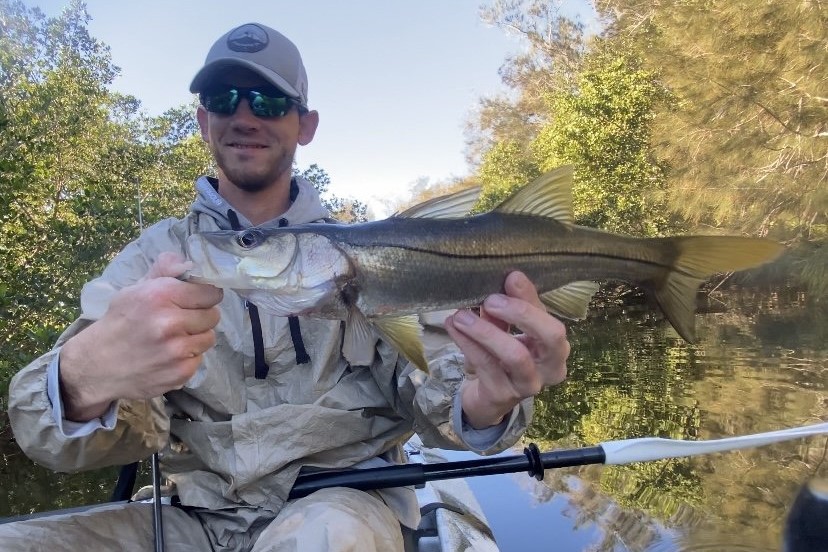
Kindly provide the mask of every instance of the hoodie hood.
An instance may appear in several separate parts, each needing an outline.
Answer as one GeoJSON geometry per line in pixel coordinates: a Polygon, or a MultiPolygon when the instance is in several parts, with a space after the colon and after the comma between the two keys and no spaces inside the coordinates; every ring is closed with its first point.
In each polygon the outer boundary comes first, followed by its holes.
{"type": "MultiPolygon", "coordinates": [[[[280,216],[260,225],[260,227],[285,226],[312,222],[329,217],[329,212],[322,204],[317,190],[308,180],[300,176],[294,176],[291,183],[291,204],[288,210],[280,216]]],[[[234,226],[231,221],[227,212],[234,211],[242,228],[248,228],[254,226],[251,222],[224,199],[217,191],[218,184],[216,179],[209,177],[203,176],[198,178],[195,184],[197,196],[191,207],[192,212],[201,215],[206,215],[214,219],[218,227],[223,230],[233,230],[234,226]]]]}

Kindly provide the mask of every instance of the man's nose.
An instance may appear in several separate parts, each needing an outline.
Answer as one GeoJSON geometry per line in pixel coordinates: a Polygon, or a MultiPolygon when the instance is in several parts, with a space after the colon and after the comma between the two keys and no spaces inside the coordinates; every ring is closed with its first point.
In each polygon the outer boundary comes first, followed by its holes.
{"type": "Polygon", "coordinates": [[[232,120],[235,124],[237,122],[241,124],[256,126],[260,123],[260,118],[255,115],[252,111],[249,102],[247,98],[242,98],[232,116],[232,120]]]}

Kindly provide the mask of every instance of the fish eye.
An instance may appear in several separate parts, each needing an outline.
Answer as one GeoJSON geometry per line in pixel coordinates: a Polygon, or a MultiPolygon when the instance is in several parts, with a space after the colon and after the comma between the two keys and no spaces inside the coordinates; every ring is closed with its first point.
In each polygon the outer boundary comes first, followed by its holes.
{"type": "Polygon", "coordinates": [[[257,246],[261,242],[262,236],[261,232],[257,230],[248,230],[238,234],[236,238],[238,245],[245,249],[250,249],[257,246]]]}

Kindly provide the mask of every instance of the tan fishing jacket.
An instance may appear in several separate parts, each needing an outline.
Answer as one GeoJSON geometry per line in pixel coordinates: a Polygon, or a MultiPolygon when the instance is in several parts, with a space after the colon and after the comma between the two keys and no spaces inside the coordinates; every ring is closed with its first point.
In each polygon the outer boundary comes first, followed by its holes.
{"type": "MultiPolygon", "coordinates": [[[[211,509],[261,509],[278,512],[302,466],[329,468],[364,467],[402,461],[401,446],[415,430],[427,446],[446,448],[470,448],[484,454],[499,452],[515,442],[531,418],[531,398],[523,403],[502,426],[481,433],[463,428],[456,393],[463,379],[463,358],[442,332],[426,331],[426,347],[430,354],[430,376],[414,369],[383,341],[377,343],[373,364],[351,367],[341,356],[342,322],[299,317],[299,328],[310,362],[298,365],[287,319],[260,312],[265,359],[271,369],[263,380],[254,376],[254,351],[250,317],[243,299],[231,291],[225,291],[215,347],[204,354],[202,366],[183,388],[151,400],[121,400],[112,407],[109,420],[90,422],[93,429],[68,438],[79,425],[56,417],[47,387],[47,372],[58,356],[60,345],[102,315],[115,291],[139,281],[162,251],[184,252],[183,244],[190,233],[230,228],[228,206],[205,177],[197,182],[199,194],[187,218],[163,220],[145,231],[113,260],[100,277],[85,285],[81,298],[82,315],[61,335],[56,348],[37,359],[15,376],[10,387],[9,415],[18,442],[29,458],[56,471],[71,472],[133,462],[160,450],[162,472],[175,484],[182,504],[211,509]]],[[[291,208],[275,224],[285,225],[316,221],[328,215],[311,184],[298,178],[291,208]]],[[[383,495],[404,523],[412,526],[418,519],[413,492],[383,495]]],[[[241,227],[251,223],[239,216],[241,227]]]]}

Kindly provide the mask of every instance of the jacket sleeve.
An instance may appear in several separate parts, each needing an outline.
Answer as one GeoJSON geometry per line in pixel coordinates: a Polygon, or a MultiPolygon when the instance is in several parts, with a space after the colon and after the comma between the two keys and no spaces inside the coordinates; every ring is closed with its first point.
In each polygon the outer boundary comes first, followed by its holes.
{"type": "MultiPolygon", "coordinates": [[[[85,285],[81,295],[82,314],[60,337],[54,349],[35,360],[14,376],[9,387],[9,418],[17,441],[22,450],[34,461],[56,471],[73,472],[129,463],[144,458],[164,446],[169,436],[169,420],[164,408],[164,399],[160,397],[150,400],[122,400],[117,402],[117,415],[114,427],[100,427],[88,434],[72,437],[66,435],[55,417],[47,388],[48,368],[58,357],[61,345],[102,316],[114,294],[121,288],[134,283],[145,274],[152,262],[141,242],[133,242],[120,253],[99,277],[85,285]]],[[[161,239],[160,244],[172,242],[161,239]]]]}
{"type": "Polygon", "coordinates": [[[415,431],[427,447],[463,450],[470,450],[482,455],[496,454],[514,445],[523,434],[531,421],[534,410],[534,398],[523,400],[500,425],[482,431],[474,430],[463,421],[459,397],[459,392],[465,377],[463,355],[441,327],[426,325],[423,338],[427,356],[429,360],[429,374],[425,374],[409,363],[402,362],[405,366],[399,374],[398,383],[402,406],[410,406],[415,431]]]}

